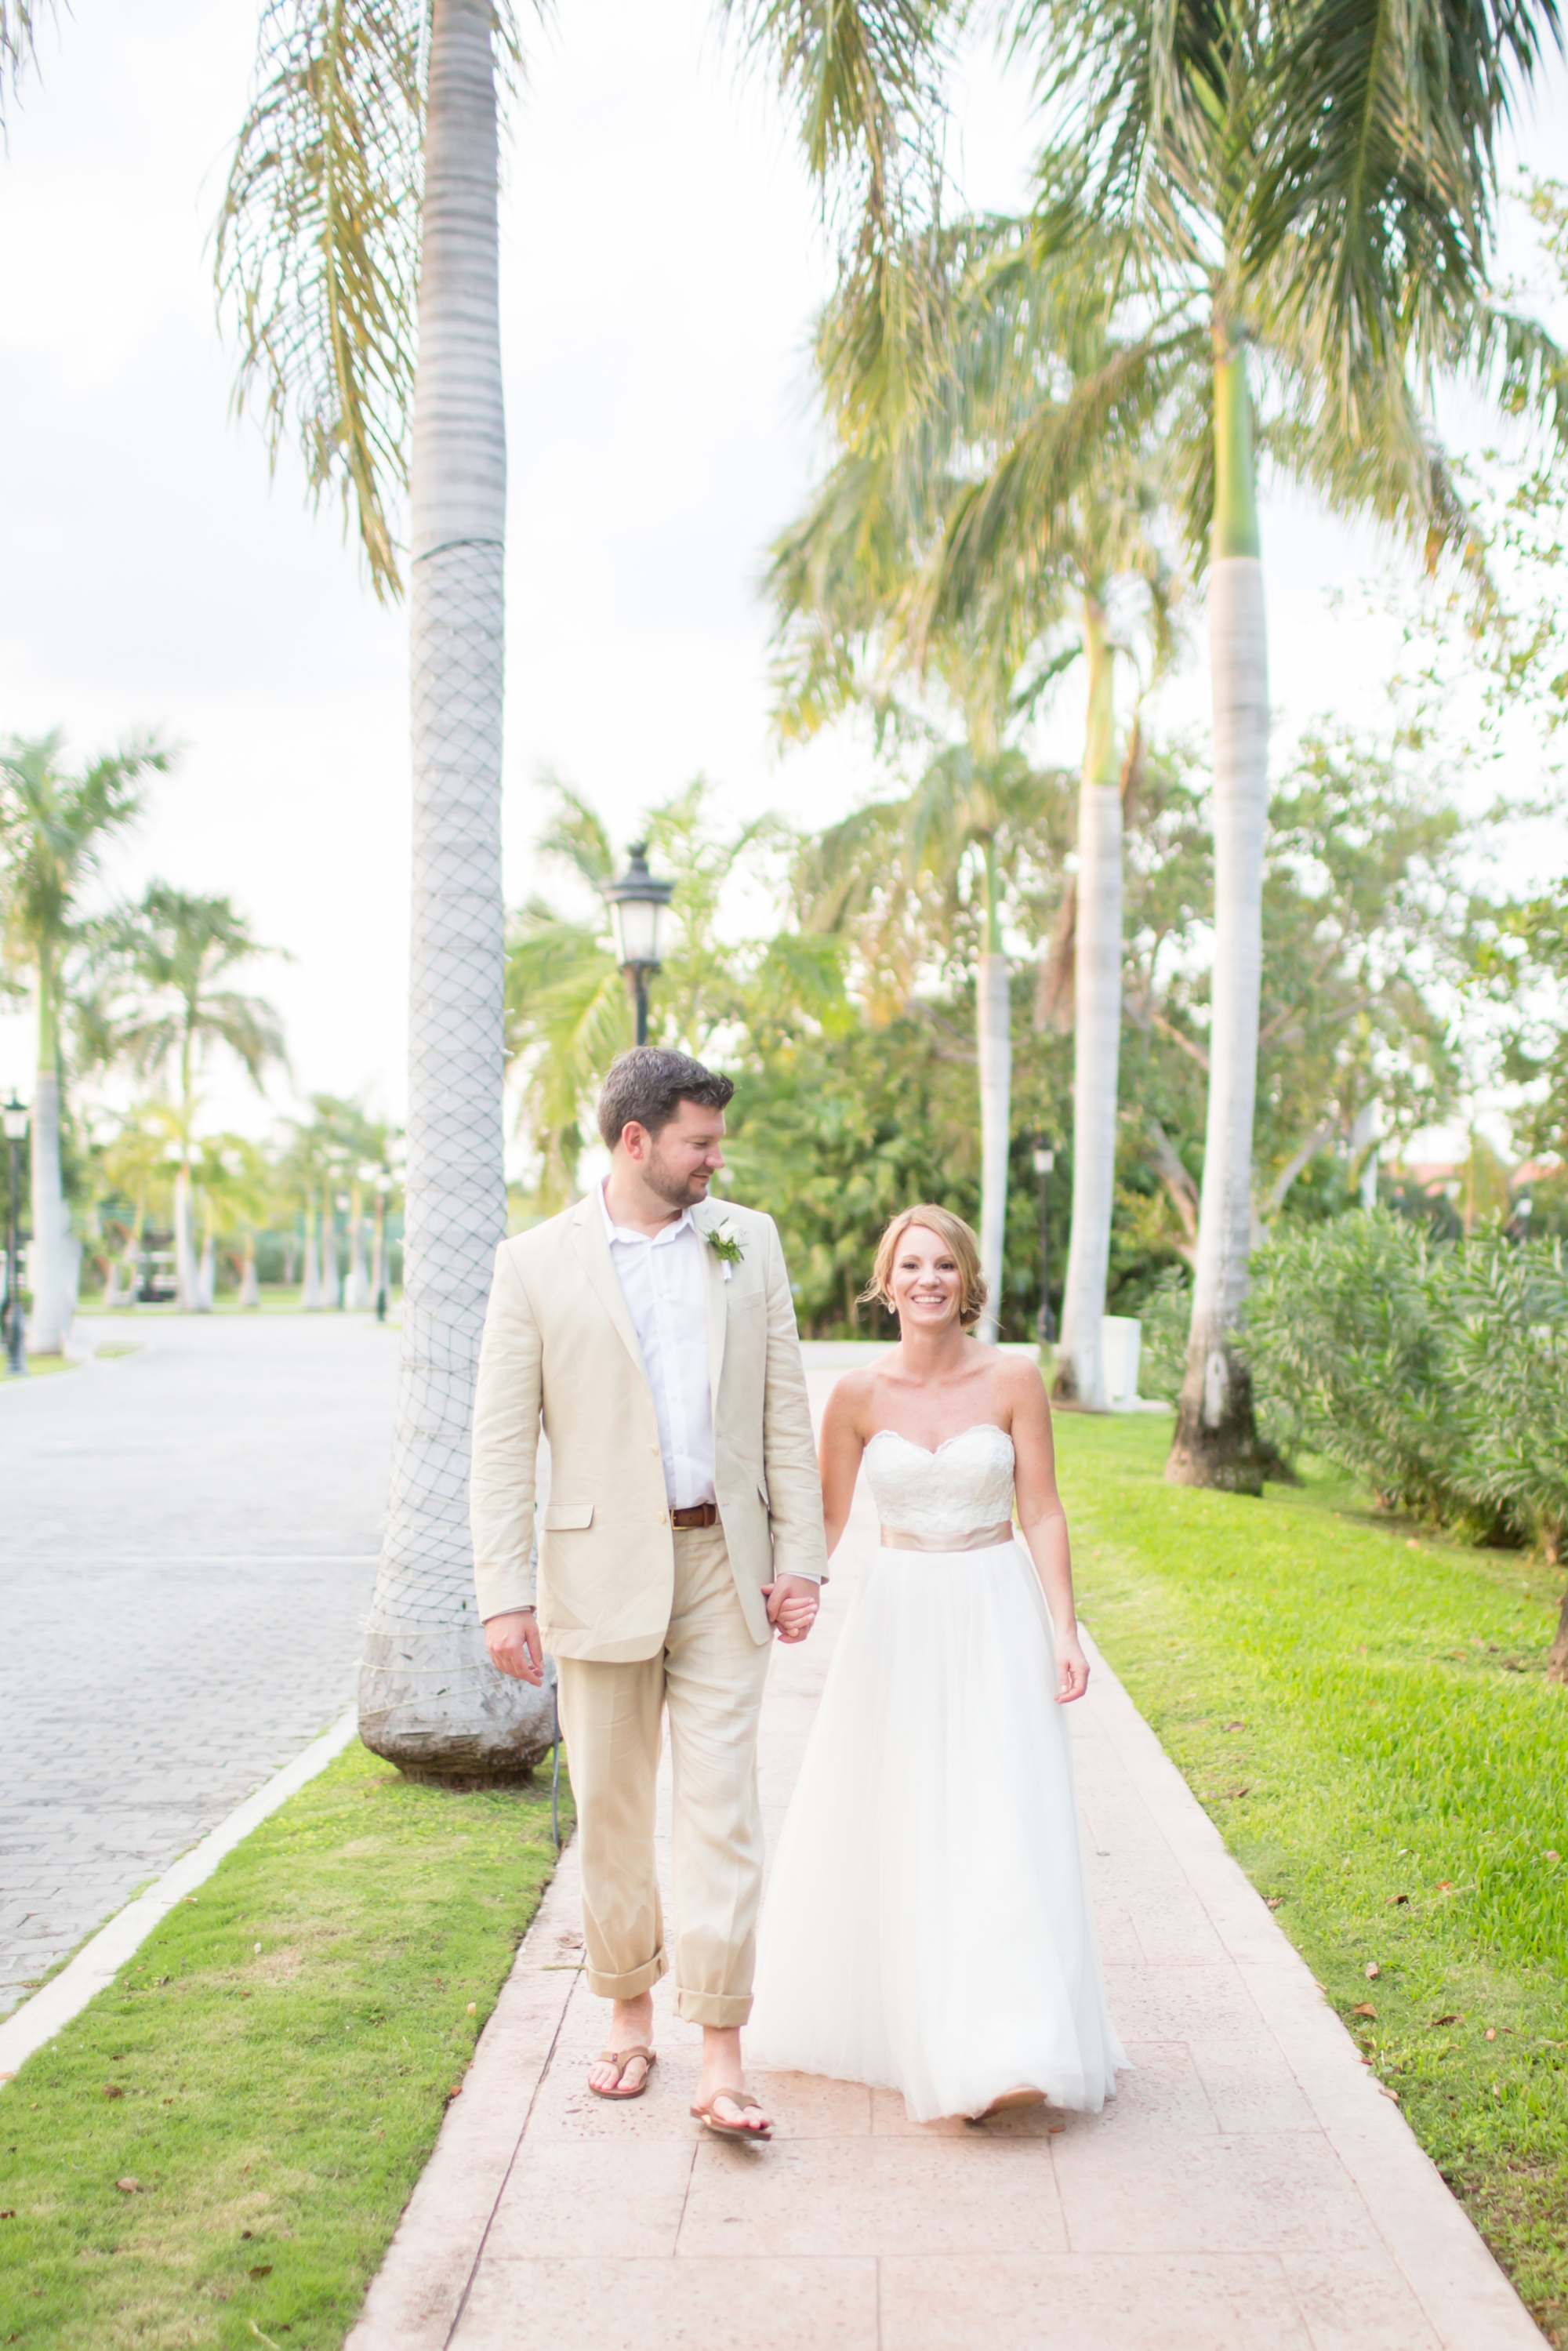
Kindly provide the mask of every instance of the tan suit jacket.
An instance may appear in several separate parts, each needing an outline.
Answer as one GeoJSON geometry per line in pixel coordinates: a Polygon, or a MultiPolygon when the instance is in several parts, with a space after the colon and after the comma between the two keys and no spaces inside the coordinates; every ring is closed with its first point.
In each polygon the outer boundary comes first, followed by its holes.
{"type": "MultiPolygon", "coordinates": [[[[485,1326],[476,1394],[470,1511],[481,1618],[532,1604],[537,1458],[541,1422],[552,1458],[549,1497],[540,1514],[538,1603],[544,1646],[556,1656],[627,1663],[656,1655],[671,1621],[674,1551],[653,1399],[597,1200],[592,1192],[563,1214],[500,1245],[485,1326]]],[[[743,1253],[726,1282],[723,1260],[704,1242],[717,1502],[742,1609],[758,1644],[770,1635],[761,1588],[779,1573],[826,1574],[821,1487],[793,1307],[777,1229],[769,1217],[727,1202],[704,1202],[694,1213],[700,1232],[727,1218],[737,1227],[743,1253]]]]}

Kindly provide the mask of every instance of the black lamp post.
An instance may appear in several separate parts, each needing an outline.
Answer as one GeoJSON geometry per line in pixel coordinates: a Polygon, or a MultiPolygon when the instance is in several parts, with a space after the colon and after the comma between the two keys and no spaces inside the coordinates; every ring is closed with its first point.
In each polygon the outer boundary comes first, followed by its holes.
{"type": "Polygon", "coordinates": [[[20,1147],[27,1135],[29,1108],[19,1102],[14,1089],[10,1099],[0,1111],[9,1151],[9,1210],[7,1241],[5,1320],[9,1371],[12,1376],[25,1375],[27,1370],[25,1348],[25,1321],[21,1300],[19,1195],[20,1191],[20,1147]]]}
{"type": "Polygon", "coordinates": [[[635,1041],[639,1046],[647,1042],[648,1009],[648,980],[660,967],[660,928],[662,917],[673,895],[674,883],[653,877],[646,863],[647,843],[632,844],[628,869],[620,880],[606,886],[604,893],[610,906],[618,961],[632,987],[635,1008],[635,1041]]]}
{"type": "Polygon", "coordinates": [[[1040,1180],[1040,1256],[1041,1263],[1041,1299],[1037,1325],[1040,1344],[1050,1346],[1053,1334],[1048,1287],[1049,1264],[1048,1203],[1049,1178],[1054,1165],[1054,1153],[1041,1138],[1033,1151],[1033,1165],[1040,1180]]]}

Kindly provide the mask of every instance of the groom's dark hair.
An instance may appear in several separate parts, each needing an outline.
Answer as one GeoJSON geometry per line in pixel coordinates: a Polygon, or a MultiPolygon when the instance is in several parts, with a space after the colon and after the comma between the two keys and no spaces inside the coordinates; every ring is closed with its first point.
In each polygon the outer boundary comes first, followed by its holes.
{"type": "Polygon", "coordinates": [[[641,1123],[653,1138],[678,1115],[681,1102],[691,1101],[709,1109],[723,1110],[734,1095],[734,1081],[684,1053],[662,1048],[640,1045],[619,1056],[612,1065],[598,1101],[598,1124],[606,1147],[613,1150],[628,1123],[641,1123]]]}

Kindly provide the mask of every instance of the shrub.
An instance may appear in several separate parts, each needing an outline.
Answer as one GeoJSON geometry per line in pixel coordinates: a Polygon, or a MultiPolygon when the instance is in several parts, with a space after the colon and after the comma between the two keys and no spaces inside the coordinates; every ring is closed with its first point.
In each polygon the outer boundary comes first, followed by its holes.
{"type": "Polygon", "coordinates": [[[1442,1250],[1422,1228],[1379,1208],[1323,1224],[1279,1231],[1255,1254],[1245,1344],[1259,1400],[1280,1442],[1302,1444],[1366,1479],[1385,1506],[1444,1516],[1458,1505],[1450,1475],[1459,1440],[1449,1384],[1443,1376],[1443,1316],[1435,1269],[1442,1250]]]}
{"type": "Polygon", "coordinates": [[[1166,1267],[1156,1278],[1152,1289],[1136,1309],[1142,1323],[1139,1387],[1148,1397],[1176,1401],[1183,1380],[1191,1314],[1192,1278],[1185,1266],[1166,1267]]]}
{"type": "Polygon", "coordinates": [[[1382,1208],[1272,1237],[1256,1255],[1245,1344],[1260,1405],[1277,1429],[1366,1479],[1384,1506],[1424,1513],[1449,1524],[1469,1525],[1485,1541],[1533,1541],[1555,1562],[1568,1524],[1568,1290],[1560,1241],[1513,1244],[1496,1230],[1450,1243],[1382,1208]]]}
{"type": "Polygon", "coordinates": [[[1568,1520],[1568,1285],[1561,1240],[1511,1247],[1499,1236],[1490,1235],[1453,1252],[1445,1286],[1451,1321],[1448,1351],[1465,1435],[1463,1484],[1479,1499],[1507,1511],[1553,1562],[1561,1560],[1568,1520]]]}

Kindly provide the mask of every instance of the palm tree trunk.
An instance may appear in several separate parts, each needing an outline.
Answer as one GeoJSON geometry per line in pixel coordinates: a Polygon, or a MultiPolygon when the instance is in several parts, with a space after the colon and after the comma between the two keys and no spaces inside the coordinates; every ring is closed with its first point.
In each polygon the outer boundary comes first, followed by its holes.
{"type": "Polygon", "coordinates": [[[304,1217],[304,1227],[301,1311],[318,1311],[322,1303],[319,1259],[317,1245],[314,1211],[308,1200],[304,1217]]]}
{"type": "Polygon", "coordinates": [[[124,1242],[120,1269],[124,1285],[124,1297],[115,1301],[129,1310],[136,1305],[140,1285],[141,1262],[145,1219],[145,1202],[139,1199],[124,1242]]]}
{"type": "Polygon", "coordinates": [[[191,1312],[199,1311],[199,1281],[193,1244],[190,1173],[187,1165],[182,1162],[175,1174],[173,1211],[176,1305],[179,1311],[191,1312]]]}
{"type": "Polygon", "coordinates": [[[349,1311],[362,1311],[367,1304],[367,1281],[364,1240],[364,1221],[357,1190],[351,1197],[349,1228],[349,1266],[344,1304],[349,1311]]]}
{"type": "MultiPolygon", "coordinates": [[[[1568,1685],[1568,1593],[1564,1593],[1560,1604],[1560,1612],[1554,1638],[1548,1655],[1546,1680],[1560,1685],[1568,1685]]],[[[1560,1533],[1555,1542],[1547,1544],[1548,1557],[1555,1562],[1560,1562],[1563,1544],[1560,1533]]]]}
{"type": "Polygon", "coordinates": [[[1256,513],[1254,467],[1244,348],[1217,324],[1215,379],[1216,512],[1208,595],[1213,720],[1216,894],[1209,1082],[1192,1316],[1186,1364],[1167,1475],[1173,1481],[1260,1492],[1265,1463],[1255,1424],[1250,1378],[1236,1344],[1248,1287],[1252,1226],[1252,1160],[1261,963],[1261,905],[1268,788],[1268,690],[1265,611],[1256,513]]]}
{"type": "Polygon", "coordinates": [[[215,1293],[215,1238],[209,1208],[205,1218],[203,1245],[196,1282],[196,1304],[198,1311],[205,1313],[214,1311],[215,1293]]]}
{"type": "Polygon", "coordinates": [[[1007,959],[1002,950],[993,846],[986,841],[988,949],[977,958],[976,1006],[982,1159],[980,1252],[988,1299],[977,1327],[980,1340],[994,1344],[998,1336],[1002,1296],[1010,1131],[1010,989],[1007,959]]]}
{"type": "Polygon", "coordinates": [[[1090,690],[1080,805],[1074,960],[1074,1159],[1071,1238],[1054,1394],[1058,1399],[1100,1413],[1109,1409],[1103,1357],[1103,1332],[1113,1210],[1117,1122],[1123,943],[1123,802],[1114,758],[1113,649],[1107,637],[1104,610],[1092,594],[1085,599],[1084,643],[1090,690]]]}
{"type": "Polygon", "coordinates": [[[40,946],[37,967],[37,1072],[30,1127],[31,1215],[32,1236],[27,1257],[32,1297],[26,1329],[26,1351],[35,1353],[60,1353],[73,1317],[74,1299],[69,1299],[69,1215],[63,1186],[60,1147],[61,1110],[57,994],[52,950],[47,942],[40,946]]]}
{"type": "Polygon", "coordinates": [[[479,1341],[496,1250],[507,1228],[502,1123],[504,918],[500,865],[506,458],[497,307],[497,137],[490,0],[435,0],[431,26],[412,484],[411,690],[413,730],[413,861],[402,1359],[389,1510],[361,1676],[361,1733],[366,1744],[417,1776],[473,1782],[521,1778],[550,1743],[550,1700],[490,1667],[476,1610],[467,1510],[471,1410],[479,1341]]]}
{"type": "Polygon", "coordinates": [[[260,1309],[255,1230],[247,1227],[245,1237],[242,1270],[238,1291],[238,1305],[243,1310],[260,1309]]]}
{"type": "Polygon", "coordinates": [[[341,1303],[342,1293],[338,1258],[338,1238],[332,1193],[329,1190],[324,1196],[319,1223],[320,1303],[324,1310],[336,1311],[341,1303]]]}

